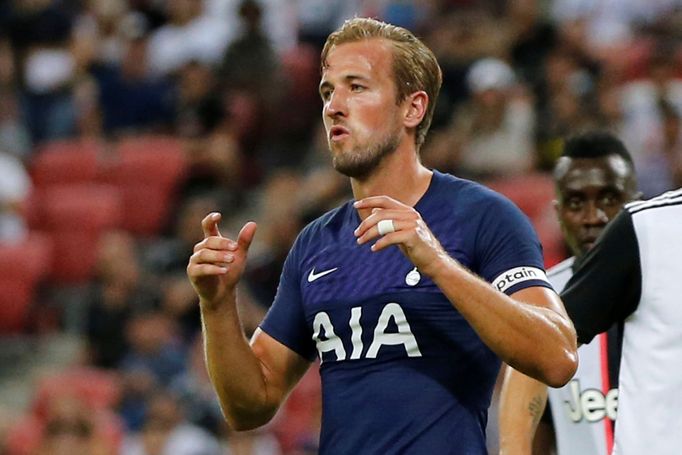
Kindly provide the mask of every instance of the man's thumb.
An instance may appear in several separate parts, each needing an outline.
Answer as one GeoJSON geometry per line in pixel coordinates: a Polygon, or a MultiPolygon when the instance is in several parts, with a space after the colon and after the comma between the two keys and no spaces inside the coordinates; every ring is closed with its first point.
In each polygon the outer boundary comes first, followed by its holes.
{"type": "Polygon", "coordinates": [[[240,248],[242,248],[246,251],[248,251],[256,232],[257,228],[257,224],[253,221],[249,221],[243,226],[238,235],[237,241],[240,248]]]}

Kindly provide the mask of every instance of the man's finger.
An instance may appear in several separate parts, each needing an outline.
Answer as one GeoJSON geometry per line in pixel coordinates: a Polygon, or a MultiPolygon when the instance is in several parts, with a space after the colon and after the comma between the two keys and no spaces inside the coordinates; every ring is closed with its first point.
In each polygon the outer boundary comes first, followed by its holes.
{"type": "Polygon", "coordinates": [[[414,214],[412,211],[384,209],[373,213],[360,223],[354,232],[357,237],[361,237],[364,233],[372,228],[381,220],[390,219],[394,221],[403,220],[408,220],[413,218],[414,214]]]}
{"type": "Polygon", "coordinates": [[[187,268],[187,275],[191,278],[200,278],[206,276],[219,275],[223,275],[227,273],[228,267],[223,265],[207,264],[190,264],[187,268]]]}
{"type": "Polygon", "coordinates": [[[238,237],[237,242],[240,248],[244,248],[244,251],[248,251],[256,232],[257,226],[256,222],[250,221],[245,224],[240,231],[238,237]]]}
{"type": "Polygon", "coordinates": [[[387,196],[373,196],[359,200],[354,203],[354,208],[359,209],[379,208],[386,209],[391,208],[395,209],[400,208],[407,208],[409,207],[392,198],[387,196]]]}
{"type": "Polygon", "coordinates": [[[216,250],[225,250],[234,251],[238,248],[236,242],[224,237],[218,237],[212,236],[206,238],[199,242],[194,246],[193,253],[205,248],[216,250]]]}
{"type": "MultiPolygon", "coordinates": [[[[379,231],[378,226],[374,224],[364,231],[357,239],[357,243],[361,245],[379,237],[390,235],[392,233],[387,233],[382,235],[379,231]]],[[[394,232],[403,231],[408,231],[413,228],[417,224],[411,220],[401,220],[393,219],[394,232]]]]}
{"type": "Polygon", "coordinates": [[[409,238],[411,234],[406,231],[397,231],[392,233],[387,234],[379,238],[371,247],[371,251],[377,252],[386,248],[392,245],[400,246],[404,244],[409,238]]]}
{"type": "Polygon", "coordinates": [[[197,264],[206,263],[230,263],[234,261],[234,254],[228,252],[205,249],[201,249],[193,254],[190,258],[192,262],[197,264]]]}
{"type": "Polygon", "coordinates": [[[205,238],[212,236],[221,236],[221,235],[218,229],[218,223],[221,218],[221,214],[217,212],[211,212],[201,221],[203,233],[205,238]]]}

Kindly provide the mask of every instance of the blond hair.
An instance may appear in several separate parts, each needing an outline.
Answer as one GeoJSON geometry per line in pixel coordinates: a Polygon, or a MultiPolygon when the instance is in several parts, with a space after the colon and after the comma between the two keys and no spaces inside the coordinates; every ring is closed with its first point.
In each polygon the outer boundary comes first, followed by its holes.
{"type": "Polygon", "coordinates": [[[429,48],[413,34],[406,29],[369,18],[355,18],[345,21],[342,26],[328,37],[321,54],[321,60],[322,70],[326,68],[328,55],[333,47],[341,44],[373,39],[384,39],[390,41],[393,46],[393,69],[397,90],[397,103],[402,102],[408,95],[423,90],[428,96],[428,107],[423,119],[417,127],[415,141],[418,150],[424,141],[432,120],[437,97],[442,83],[442,73],[435,56],[429,48]]]}

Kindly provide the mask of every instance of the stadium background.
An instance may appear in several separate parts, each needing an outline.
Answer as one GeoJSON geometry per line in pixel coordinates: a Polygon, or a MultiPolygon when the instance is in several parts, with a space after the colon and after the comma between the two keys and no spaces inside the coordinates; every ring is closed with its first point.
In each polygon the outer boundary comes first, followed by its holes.
{"type": "Polygon", "coordinates": [[[434,50],[444,71],[444,83],[430,135],[421,153],[424,164],[486,183],[511,197],[532,220],[542,238],[548,267],[567,256],[552,208],[551,168],[566,135],[596,126],[616,132],[632,151],[645,197],[682,185],[682,46],[682,2],[675,0],[7,0],[0,3],[0,455],[119,454],[315,454],[319,419],[319,385],[316,371],[310,372],[272,423],[259,431],[233,434],[224,426],[203,365],[196,298],[183,272],[193,244],[202,237],[198,220],[211,209],[222,211],[227,234],[251,218],[260,224],[240,293],[245,332],[253,330],[271,302],[285,255],[300,227],[350,195],[349,183],[330,168],[317,95],[320,49],[328,33],[352,15],[373,16],[411,29],[434,50]]]}

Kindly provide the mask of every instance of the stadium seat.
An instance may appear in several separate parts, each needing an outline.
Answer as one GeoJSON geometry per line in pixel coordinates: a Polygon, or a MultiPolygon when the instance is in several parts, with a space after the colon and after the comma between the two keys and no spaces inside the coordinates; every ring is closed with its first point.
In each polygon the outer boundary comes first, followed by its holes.
{"type": "Polygon", "coordinates": [[[123,139],[118,145],[115,158],[101,176],[101,181],[112,184],[120,190],[125,208],[125,216],[122,227],[135,235],[144,236],[152,236],[158,234],[168,221],[170,210],[175,200],[175,192],[186,172],[188,166],[182,142],[172,137],[156,136],[143,136],[123,139]]]}
{"type": "Polygon", "coordinates": [[[48,274],[52,255],[52,242],[48,236],[38,233],[32,233],[26,240],[17,244],[0,243],[0,334],[4,335],[23,332],[26,327],[29,311],[35,297],[37,284],[48,274]]]}
{"type": "Polygon", "coordinates": [[[56,184],[66,184],[94,182],[98,174],[98,157],[100,146],[96,141],[58,141],[45,144],[38,149],[30,165],[30,171],[34,185],[39,187],[56,184]]]}
{"type": "Polygon", "coordinates": [[[44,428],[44,423],[31,414],[18,419],[8,428],[6,436],[4,449],[8,455],[31,455],[35,453],[41,440],[44,428]]]}
{"type": "Polygon", "coordinates": [[[119,190],[113,186],[97,184],[51,186],[43,190],[36,203],[43,214],[41,228],[51,236],[54,246],[54,252],[50,277],[53,282],[59,284],[82,284],[92,277],[96,258],[96,248],[101,234],[107,230],[120,227],[123,214],[123,201],[119,190]]]}
{"type": "Polygon", "coordinates": [[[78,368],[66,370],[44,376],[37,385],[32,406],[34,415],[44,420],[48,413],[51,401],[64,396],[74,396],[83,399],[91,410],[114,409],[118,403],[121,396],[121,382],[115,373],[87,367],[78,367],[78,368]]]}
{"type": "Polygon", "coordinates": [[[96,438],[114,451],[120,447],[123,438],[124,430],[120,417],[115,414],[115,407],[119,402],[122,387],[120,381],[115,373],[89,368],[80,367],[47,375],[38,381],[34,394],[32,406],[29,413],[19,418],[8,430],[6,438],[6,450],[9,455],[29,455],[36,452],[44,436],[45,425],[53,412],[53,408],[60,399],[76,400],[83,405],[94,425],[96,438]]]}

